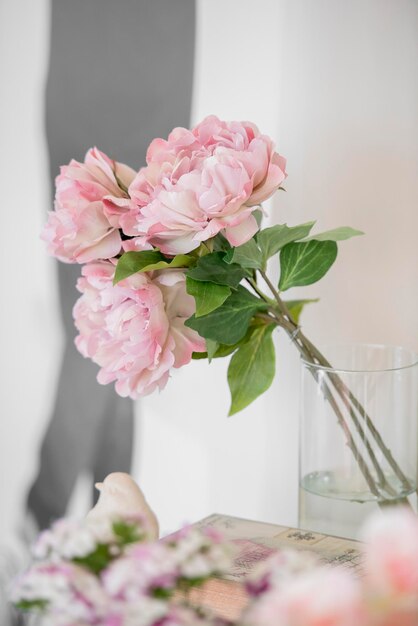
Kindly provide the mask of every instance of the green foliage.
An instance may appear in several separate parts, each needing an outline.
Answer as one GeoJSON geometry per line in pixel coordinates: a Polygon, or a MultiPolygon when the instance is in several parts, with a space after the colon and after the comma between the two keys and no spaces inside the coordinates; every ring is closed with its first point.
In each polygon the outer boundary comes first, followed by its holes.
{"type": "Polygon", "coordinates": [[[325,275],[336,259],[337,253],[337,244],[333,241],[320,241],[313,240],[306,242],[293,242],[288,244],[281,250],[280,257],[281,269],[279,285],[279,290],[284,291],[292,287],[309,285],[317,281],[325,275]]]}
{"type": "Polygon", "coordinates": [[[209,364],[214,357],[219,347],[219,343],[216,341],[210,339],[206,339],[207,355],[207,357],[209,362],[209,364]]]}
{"type": "Polygon", "coordinates": [[[34,600],[21,600],[15,603],[15,607],[22,611],[29,611],[36,610],[41,611],[46,608],[48,604],[48,600],[39,599],[34,600]]]}
{"type": "Polygon", "coordinates": [[[353,237],[363,235],[363,232],[349,227],[342,227],[334,229],[305,238],[304,241],[316,240],[317,241],[337,241],[346,240],[353,237]]]}
{"type": "Polygon", "coordinates": [[[213,249],[214,251],[218,251],[225,252],[231,249],[231,246],[226,238],[220,233],[218,233],[213,239],[213,249]]]}
{"type": "Polygon", "coordinates": [[[318,297],[317,299],[306,299],[292,300],[284,301],[288,309],[293,320],[298,324],[303,309],[307,304],[314,303],[319,301],[318,297]]]}
{"type": "Polygon", "coordinates": [[[108,566],[108,564],[112,561],[113,557],[111,553],[109,545],[99,543],[95,551],[86,556],[82,557],[74,557],[73,562],[88,569],[93,573],[97,575],[108,566]]]}
{"type": "Polygon", "coordinates": [[[208,580],[209,576],[202,576],[200,577],[196,577],[192,578],[184,577],[179,578],[178,583],[178,588],[181,592],[186,593],[191,589],[202,585],[208,580]]]}
{"type": "Polygon", "coordinates": [[[243,278],[248,274],[248,270],[235,263],[227,264],[223,258],[225,253],[219,252],[214,252],[198,259],[196,266],[189,270],[186,275],[196,281],[212,282],[218,285],[225,285],[230,287],[236,289],[243,278]]]}
{"type": "Polygon", "coordinates": [[[242,245],[235,248],[231,248],[225,256],[223,260],[227,263],[236,263],[246,268],[251,268],[258,269],[262,267],[263,261],[262,253],[254,239],[250,239],[249,241],[242,245]]]}
{"type": "Polygon", "coordinates": [[[232,354],[241,344],[242,340],[234,344],[230,345],[220,344],[215,341],[210,339],[206,339],[206,343],[208,348],[207,352],[196,352],[192,353],[192,359],[197,360],[208,359],[209,363],[213,358],[220,358],[228,356],[232,354]],[[210,346],[209,349],[208,342],[210,346]]]}
{"type": "Polygon", "coordinates": [[[196,306],[196,317],[200,317],[209,313],[222,305],[231,293],[231,288],[226,285],[222,285],[207,281],[199,281],[187,276],[186,283],[187,292],[195,298],[196,306]]]}
{"type": "Polygon", "coordinates": [[[199,317],[193,316],[185,322],[187,326],[197,331],[202,337],[216,341],[222,344],[233,345],[243,338],[247,331],[250,321],[254,314],[267,308],[267,304],[257,297],[253,295],[240,285],[237,290],[232,293],[219,308],[206,315],[199,317]]]}
{"type": "Polygon", "coordinates": [[[192,354],[191,358],[194,360],[203,360],[208,358],[208,353],[206,352],[192,352],[192,354]]]}
{"type": "Polygon", "coordinates": [[[165,588],[156,588],[151,591],[151,596],[156,599],[164,600],[168,600],[172,597],[173,593],[173,590],[165,588]]]}
{"type": "Polygon", "coordinates": [[[134,543],[144,540],[145,536],[136,522],[130,522],[121,520],[113,522],[112,527],[114,533],[118,540],[118,543],[123,546],[134,543]]]}
{"type": "Polygon", "coordinates": [[[291,242],[299,240],[307,236],[310,232],[315,222],[309,222],[293,227],[288,227],[286,224],[282,225],[276,225],[265,229],[259,232],[257,236],[257,243],[261,250],[264,266],[268,259],[277,253],[278,251],[291,242]]]}
{"type": "MultiPolygon", "coordinates": [[[[183,268],[186,273],[186,289],[196,302],[196,313],[184,323],[199,333],[206,341],[206,353],[193,353],[192,359],[211,359],[232,355],[228,373],[228,380],[232,396],[230,416],[247,406],[269,387],[274,377],[275,359],[272,333],[277,321],[280,327],[280,312],[275,303],[278,293],[255,295],[241,284],[246,278],[254,286],[257,272],[265,270],[268,259],[280,252],[280,272],[279,291],[285,291],[293,287],[309,285],[322,278],[335,261],[337,254],[337,242],[363,234],[359,231],[345,226],[314,235],[310,235],[314,222],[308,222],[291,227],[283,224],[264,229],[243,245],[233,248],[221,233],[189,254],[168,258],[157,250],[124,253],[119,260],[115,272],[115,283],[137,272],[175,268],[183,268]]],[[[100,572],[110,555],[105,554],[106,546],[99,546],[97,553],[85,557],[83,564],[93,571],[100,572]]],[[[298,324],[305,305],[318,301],[314,299],[296,299],[285,302],[293,320],[298,324]]],[[[138,541],[135,529],[120,526],[117,533],[122,544],[138,541]]],[[[254,215],[260,225],[263,211],[257,210],[254,215]]]]}
{"type": "Polygon", "coordinates": [[[214,358],[222,358],[231,355],[241,344],[245,340],[250,329],[251,328],[249,328],[243,338],[235,344],[230,345],[222,344],[218,344],[218,347],[214,355],[214,358]]]}
{"type": "Polygon", "coordinates": [[[240,411],[251,403],[260,395],[269,388],[273,380],[275,371],[275,355],[272,335],[275,325],[264,325],[254,328],[248,341],[244,342],[232,356],[228,370],[228,381],[231,393],[231,407],[228,415],[232,415],[240,411]]]}
{"type": "Polygon", "coordinates": [[[260,204],[260,209],[257,209],[252,212],[252,215],[255,219],[258,225],[258,227],[260,227],[262,222],[263,216],[263,211],[260,204]]]}
{"type": "Polygon", "coordinates": [[[242,345],[249,340],[255,328],[257,328],[260,324],[264,324],[265,322],[254,317],[251,321],[246,333],[239,341],[232,345],[222,344],[216,341],[210,339],[206,339],[207,348],[207,352],[199,353],[193,353],[192,358],[196,360],[204,359],[208,358],[209,362],[214,358],[223,358],[232,354],[242,345]]]}
{"type": "Polygon", "coordinates": [[[148,251],[130,251],[123,254],[119,259],[116,267],[114,279],[114,285],[122,280],[138,272],[142,272],[170,268],[183,268],[188,267],[196,261],[190,256],[186,255],[178,255],[171,259],[166,257],[160,252],[156,250],[148,251]]]}

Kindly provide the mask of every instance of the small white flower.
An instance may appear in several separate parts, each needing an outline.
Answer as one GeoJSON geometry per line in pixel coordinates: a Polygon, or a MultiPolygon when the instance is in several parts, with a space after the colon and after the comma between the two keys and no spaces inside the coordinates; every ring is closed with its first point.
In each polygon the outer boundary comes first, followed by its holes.
{"type": "Polygon", "coordinates": [[[40,559],[51,559],[56,561],[62,558],[69,560],[76,557],[83,557],[93,552],[96,548],[98,542],[93,531],[85,523],[62,519],[55,522],[50,529],[42,533],[33,547],[32,552],[35,558],[40,559]]]}

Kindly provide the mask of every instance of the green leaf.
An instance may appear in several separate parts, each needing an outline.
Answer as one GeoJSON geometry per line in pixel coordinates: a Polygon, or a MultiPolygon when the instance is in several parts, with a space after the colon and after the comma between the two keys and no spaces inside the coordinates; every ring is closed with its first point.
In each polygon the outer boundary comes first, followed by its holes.
{"type": "Polygon", "coordinates": [[[259,228],[261,225],[264,214],[262,209],[260,208],[261,209],[257,209],[252,212],[252,215],[255,219],[258,225],[259,228]]]}
{"type": "Polygon", "coordinates": [[[186,277],[186,286],[187,292],[195,298],[196,306],[196,317],[208,314],[223,304],[223,303],[232,292],[229,286],[216,284],[212,282],[202,281],[197,281],[188,276],[186,277]]]}
{"type": "Polygon", "coordinates": [[[214,358],[222,358],[231,355],[241,344],[245,339],[246,334],[240,341],[235,344],[229,345],[223,344],[219,344],[219,346],[215,354],[214,353],[214,358]]]}
{"type": "Polygon", "coordinates": [[[109,545],[105,544],[98,544],[95,550],[91,553],[83,557],[78,557],[72,558],[73,562],[84,567],[88,569],[97,575],[104,569],[108,566],[108,564],[112,561],[113,557],[111,553],[109,545]]]}
{"type": "Polygon", "coordinates": [[[180,254],[170,259],[165,258],[165,259],[155,263],[143,268],[141,271],[146,271],[159,270],[167,268],[173,269],[180,268],[186,268],[193,264],[195,261],[194,259],[187,255],[180,254]]]}
{"type": "Polygon", "coordinates": [[[200,352],[192,353],[192,358],[196,360],[209,358],[209,362],[213,358],[221,358],[229,356],[250,339],[255,328],[261,324],[265,324],[265,322],[256,318],[251,321],[245,336],[236,343],[231,345],[221,344],[215,341],[206,338],[206,343],[208,348],[207,352],[201,353],[200,352]]]}
{"type": "Polygon", "coordinates": [[[262,254],[254,239],[250,239],[249,241],[242,245],[235,248],[231,248],[225,256],[224,261],[229,264],[236,263],[242,267],[258,269],[262,267],[263,261],[262,254]]]}
{"type": "Polygon", "coordinates": [[[301,313],[305,305],[312,303],[318,302],[320,300],[318,298],[314,299],[306,299],[292,300],[284,301],[290,313],[293,320],[298,324],[301,313]]]}
{"type": "Polygon", "coordinates": [[[174,593],[172,589],[162,588],[164,587],[160,587],[152,589],[151,589],[149,593],[154,598],[161,600],[168,600],[172,597],[173,593],[174,593]]]}
{"type": "Polygon", "coordinates": [[[268,305],[241,286],[230,295],[221,307],[204,316],[199,317],[193,316],[186,321],[185,325],[197,331],[200,335],[206,339],[211,339],[222,344],[232,345],[236,343],[245,336],[248,327],[252,317],[257,311],[264,310],[268,305]]]}
{"type": "Polygon", "coordinates": [[[115,284],[128,277],[138,272],[142,272],[170,268],[188,267],[195,262],[192,257],[185,255],[178,255],[171,259],[166,258],[162,253],[156,250],[148,251],[130,251],[123,254],[119,259],[117,264],[113,283],[115,284]]]}
{"type": "Polygon", "coordinates": [[[242,340],[237,343],[232,345],[218,344],[219,343],[209,339],[206,339],[206,343],[210,342],[214,345],[219,345],[215,353],[211,354],[207,352],[192,352],[192,359],[197,360],[206,359],[206,358],[210,361],[214,358],[222,358],[231,355],[240,346],[243,341],[242,340]]]}
{"type": "Polygon", "coordinates": [[[275,355],[272,337],[273,325],[264,325],[255,328],[249,341],[240,346],[232,357],[228,370],[228,381],[231,393],[231,407],[228,415],[233,415],[243,409],[269,388],[273,380],[275,372],[275,355]]]}
{"type": "Polygon", "coordinates": [[[203,585],[209,578],[209,576],[203,576],[197,577],[189,577],[183,576],[179,578],[177,583],[179,591],[183,593],[187,593],[190,589],[203,585]]]}
{"type": "Polygon", "coordinates": [[[14,606],[18,609],[24,611],[40,610],[41,611],[47,607],[49,603],[47,600],[42,599],[28,600],[24,599],[15,603],[14,606]]]}
{"type": "Polygon", "coordinates": [[[310,232],[315,222],[310,222],[292,227],[288,227],[286,224],[282,225],[276,225],[265,229],[259,232],[257,236],[257,243],[261,249],[264,263],[272,256],[276,254],[279,250],[289,243],[306,237],[310,232]]]}
{"type": "Polygon", "coordinates": [[[317,241],[313,240],[308,242],[289,243],[282,250],[280,256],[281,271],[279,285],[279,290],[284,291],[292,287],[309,285],[317,281],[325,275],[336,259],[337,253],[337,244],[332,241],[317,241]]]}
{"type": "Polygon", "coordinates": [[[127,545],[132,543],[136,543],[145,539],[146,535],[141,529],[137,523],[133,522],[129,522],[124,520],[114,521],[112,525],[113,531],[118,539],[119,543],[123,545],[127,545]]]}
{"type": "Polygon", "coordinates": [[[215,354],[219,347],[219,343],[215,341],[210,339],[206,339],[207,355],[208,360],[210,363],[213,358],[214,358],[215,354]]]}
{"type": "Polygon", "coordinates": [[[201,360],[209,358],[207,352],[192,352],[191,358],[194,360],[201,360]]]}
{"type": "Polygon", "coordinates": [[[222,344],[210,339],[206,339],[207,351],[205,352],[192,352],[192,359],[199,360],[208,358],[210,363],[212,358],[222,358],[230,355],[234,352],[242,345],[250,340],[253,332],[257,328],[261,325],[265,325],[265,321],[259,318],[253,318],[250,323],[246,333],[237,343],[230,345],[222,344]]]}
{"type": "Polygon", "coordinates": [[[346,240],[353,237],[363,235],[363,232],[349,227],[342,227],[334,229],[314,235],[304,239],[303,241],[309,241],[313,240],[320,241],[337,241],[346,240]]]}
{"type": "Polygon", "coordinates": [[[215,251],[220,251],[224,252],[230,250],[231,246],[226,238],[220,233],[219,233],[212,239],[213,245],[214,252],[215,251]]]}
{"type": "Polygon", "coordinates": [[[236,264],[229,264],[223,261],[223,252],[214,252],[199,259],[195,267],[188,271],[188,276],[197,281],[206,281],[221,285],[226,285],[235,289],[240,283],[244,276],[248,275],[248,271],[236,264]]]}

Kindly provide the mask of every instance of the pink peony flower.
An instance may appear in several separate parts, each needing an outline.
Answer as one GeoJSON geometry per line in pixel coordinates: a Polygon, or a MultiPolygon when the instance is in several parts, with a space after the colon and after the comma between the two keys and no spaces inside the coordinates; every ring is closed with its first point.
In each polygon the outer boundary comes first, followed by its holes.
{"type": "Polygon", "coordinates": [[[365,555],[364,559],[366,592],[377,623],[382,626],[390,626],[394,624],[402,626],[418,624],[418,517],[407,509],[391,509],[382,514],[373,516],[367,523],[364,530],[364,538],[366,542],[365,555]]]}
{"type": "Polygon", "coordinates": [[[168,270],[151,274],[138,273],[113,286],[114,265],[109,262],[97,262],[85,266],[76,287],[82,294],[76,304],[73,312],[78,333],[75,344],[83,356],[89,357],[101,367],[97,380],[104,385],[116,380],[115,388],[120,395],[134,398],[151,393],[156,388],[162,389],[168,380],[171,367],[178,368],[189,362],[193,351],[200,352],[205,351],[205,341],[194,331],[183,324],[195,311],[195,299],[186,293],[184,272],[168,270]]]}
{"type": "Polygon", "coordinates": [[[418,597],[418,518],[411,512],[405,509],[393,509],[379,515],[373,516],[368,522],[364,530],[364,535],[367,546],[365,553],[365,565],[368,583],[374,587],[377,591],[381,591],[386,594],[414,594],[418,597]]]}
{"type": "Polygon", "coordinates": [[[83,263],[98,259],[112,258],[121,250],[121,238],[118,229],[104,211],[104,199],[109,207],[127,198],[126,190],[136,173],[125,165],[113,161],[96,148],[92,148],[87,153],[83,164],[73,160],[68,165],[61,168],[61,172],[56,181],[55,211],[50,213],[48,221],[43,230],[41,237],[47,244],[49,253],[55,256],[62,261],[83,263]]]}
{"type": "Polygon", "coordinates": [[[247,612],[242,623],[254,626],[309,626],[365,626],[364,615],[361,600],[361,588],[357,581],[348,573],[341,569],[324,567],[300,575],[290,579],[282,586],[275,588],[260,596],[247,612]]]}
{"type": "Polygon", "coordinates": [[[167,140],[155,139],[149,147],[147,154],[147,167],[141,169],[128,188],[132,203],[124,201],[109,209],[115,224],[119,213],[119,225],[126,235],[138,237],[138,250],[145,241],[161,249],[163,253],[171,255],[189,252],[222,231],[232,246],[238,246],[249,240],[258,229],[257,222],[252,214],[259,203],[271,196],[285,179],[285,159],[275,152],[273,142],[266,135],[261,135],[256,126],[247,122],[224,122],[212,115],[191,130],[180,128],[174,129],[167,140]]]}

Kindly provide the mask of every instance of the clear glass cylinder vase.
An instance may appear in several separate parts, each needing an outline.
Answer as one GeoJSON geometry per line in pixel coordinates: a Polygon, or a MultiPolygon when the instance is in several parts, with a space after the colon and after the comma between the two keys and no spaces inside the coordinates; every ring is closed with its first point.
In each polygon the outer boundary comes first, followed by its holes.
{"type": "Polygon", "coordinates": [[[383,506],[409,503],[415,507],[416,498],[409,497],[416,492],[418,451],[418,356],[405,348],[374,345],[324,347],[322,352],[331,366],[327,367],[302,360],[302,390],[301,397],[299,527],[323,533],[355,538],[362,523],[369,514],[383,506]]]}

